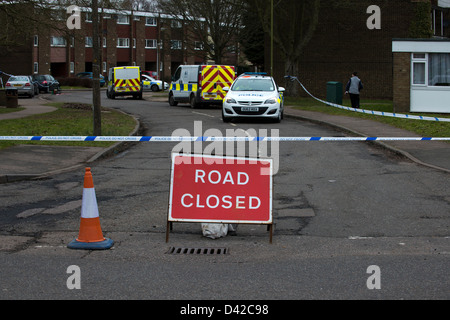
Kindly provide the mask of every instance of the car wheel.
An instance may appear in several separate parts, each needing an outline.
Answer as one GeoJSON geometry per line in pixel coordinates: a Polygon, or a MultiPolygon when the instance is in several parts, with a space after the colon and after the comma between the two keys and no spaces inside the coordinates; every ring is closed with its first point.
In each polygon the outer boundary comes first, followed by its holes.
{"type": "Polygon", "coordinates": [[[276,123],[280,123],[283,117],[282,114],[281,109],[278,114],[278,116],[275,120],[276,123]]]}
{"type": "Polygon", "coordinates": [[[177,106],[178,104],[177,100],[176,102],[173,96],[173,93],[170,93],[169,96],[169,105],[172,106],[177,106]]]}
{"type": "Polygon", "coordinates": [[[193,94],[191,94],[190,99],[190,105],[192,109],[196,109],[194,108],[198,107],[198,105],[195,99],[195,95],[193,94]]]}
{"type": "Polygon", "coordinates": [[[152,91],[155,92],[159,91],[159,87],[156,85],[152,85],[151,88],[152,91]]]}

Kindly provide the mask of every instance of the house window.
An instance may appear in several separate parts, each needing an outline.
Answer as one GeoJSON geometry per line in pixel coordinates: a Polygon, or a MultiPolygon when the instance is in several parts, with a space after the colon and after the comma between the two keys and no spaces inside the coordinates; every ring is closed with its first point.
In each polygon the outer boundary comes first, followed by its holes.
{"type": "Polygon", "coordinates": [[[74,62],[70,62],[70,73],[74,73],[74,62]]]}
{"type": "Polygon", "coordinates": [[[34,62],[33,69],[34,74],[38,74],[39,72],[39,64],[38,62],[34,62]]]}
{"type": "Polygon", "coordinates": [[[130,22],[129,16],[125,15],[119,15],[117,19],[117,24],[129,24],[130,22]]]}
{"type": "Polygon", "coordinates": [[[424,62],[414,62],[413,65],[413,84],[416,85],[425,85],[426,83],[425,75],[426,63],[424,62]]]}
{"type": "Polygon", "coordinates": [[[450,53],[429,53],[428,56],[428,86],[450,86],[450,53]]]}
{"type": "Polygon", "coordinates": [[[107,62],[102,62],[102,67],[103,73],[106,73],[107,71],[107,62]]]}
{"type": "Polygon", "coordinates": [[[200,51],[204,49],[203,42],[199,41],[195,41],[194,46],[194,50],[198,50],[200,51]]]}
{"type": "Polygon", "coordinates": [[[129,48],[130,43],[129,42],[129,38],[118,38],[117,41],[117,47],[120,48],[129,48]]]}
{"type": "Polygon", "coordinates": [[[145,48],[148,49],[156,49],[157,47],[157,40],[155,39],[146,39],[145,42],[145,48]]]}
{"type": "Polygon", "coordinates": [[[86,12],[86,17],[85,15],[86,19],[85,17],[85,22],[87,22],[91,23],[92,21],[92,12],[86,12]]]}
{"type": "Polygon", "coordinates": [[[174,50],[178,50],[182,49],[182,41],[178,40],[171,40],[171,49],[174,50]]]}
{"type": "Polygon", "coordinates": [[[105,37],[103,37],[103,47],[106,48],[107,46],[107,38],[105,37]]]}
{"type": "Polygon", "coordinates": [[[35,35],[34,38],[34,46],[37,47],[39,43],[38,35],[35,35]]]}
{"type": "Polygon", "coordinates": [[[85,37],[85,47],[92,47],[93,45],[93,41],[92,37],[85,37]]]}
{"type": "Polygon", "coordinates": [[[148,26],[157,26],[157,21],[155,17],[146,17],[146,21],[145,25],[148,26]]]}
{"type": "Polygon", "coordinates": [[[65,47],[66,45],[66,39],[64,37],[58,36],[53,36],[51,37],[51,41],[50,43],[52,47],[65,47]]]}
{"type": "Polygon", "coordinates": [[[444,27],[446,26],[446,22],[444,19],[444,11],[437,9],[433,9],[432,12],[431,21],[432,19],[432,25],[433,35],[439,37],[444,37],[444,27]]]}
{"type": "Polygon", "coordinates": [[[182,28],[182,23],[180,21],[176,20],[171,20],[171,27],[174,28],[182,28]]]}
{"type": "Polygon", "coordinates": [[[412,85],[423,86],[450,86],[450,53],[431,53],[427,54],[417,53],[412,53],[412,85]]]}
{"type": "Polygon", "coordinates": [[[412,84],[415,85],[426,85],[426,54],[420,53],[413,53],[412,56],[412,84]]]}

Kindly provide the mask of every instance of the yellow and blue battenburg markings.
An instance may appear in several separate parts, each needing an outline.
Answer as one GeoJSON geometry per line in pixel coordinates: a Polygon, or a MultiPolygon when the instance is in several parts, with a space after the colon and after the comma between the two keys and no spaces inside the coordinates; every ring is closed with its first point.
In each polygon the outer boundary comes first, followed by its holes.
{"type": "Polygon", "coordinates": [[[170,86],[170,90],[175,91],[190,92],[199,90],[198,89],[198,84],[182,84],[184,85],[176,84],[171,84],[170,86]]]}

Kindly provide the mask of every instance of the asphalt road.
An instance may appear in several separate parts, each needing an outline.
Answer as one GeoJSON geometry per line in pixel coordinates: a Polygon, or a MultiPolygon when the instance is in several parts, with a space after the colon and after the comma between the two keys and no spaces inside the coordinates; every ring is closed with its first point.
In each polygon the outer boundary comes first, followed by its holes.
{"type": "MultiPolygon", "coordinates": [[[[448,174],[418,166],[367,143],[297,142],[260,146],[259,155],[273,156],[276,163],[273,203],[275,226],[273,244],[269,244],[269,237],[265,226],[239,226],[236,235],[216,240],[203,238],[198,224],[175,224],[168,243],[164,242],[170,182],[170,155],[172,151],[187,146],[174,143],[140,143],[113,157],[95,163],[92,167],[103,232],[116,242],[112,250],[98,252],[70,250],[65,246],[78,235],[83,172],[68,172],[47,180],[0,185],[0,240],[11,245],[0,254],[0,299],[193,299],[274,300],[321,299],[449,299],[450,226],[449,221],[450,203],[448,174]],[[170,247],[226,247],[229,253],[225,255],[172,255],[166,253],[170,247]],[[81,289],[68,290],[66,283],[69,276],[66,269],[72,265],[80,266],[81,274],[81,289]],[[379,266],[378,289],[369,289],[366,282],[373,275],[367,270],[372,265],[379,266]]],[[[124,99],[108,100],[102,95],[102,105],[123,110],[138,117],[145,127],[147,136],[171,136],[175,131],[193,135],[227,134],[227,129],[240,134],[264,133],[285,136],[340,136],[344,134],[313,124],[286,118],[281,124],[254,121],[223,124],[219,108],[190,109],[186,104],[170,108],[166,102],[137,101],[124,99]]],[[[88,92],[50,97],[56,101],[73,101],[91,103],[88,92]]],[[[193,151],[211,150],[210,144],[190,145],[193,151]]]]}

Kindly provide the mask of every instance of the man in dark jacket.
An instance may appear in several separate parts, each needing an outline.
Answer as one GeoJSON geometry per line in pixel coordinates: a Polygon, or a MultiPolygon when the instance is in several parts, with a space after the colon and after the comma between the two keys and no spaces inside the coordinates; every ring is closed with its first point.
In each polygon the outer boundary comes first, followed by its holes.
{"type": "Polygon", "coordinates": [[[351,78],[347,84],[345,93],[350,95],[351,103],[353,108],[359,108],[360,106],[360,92],[363,88],[363,86],[362,81],[358,78],[357,73],[358,72],[353,72],[351,78]]]}

